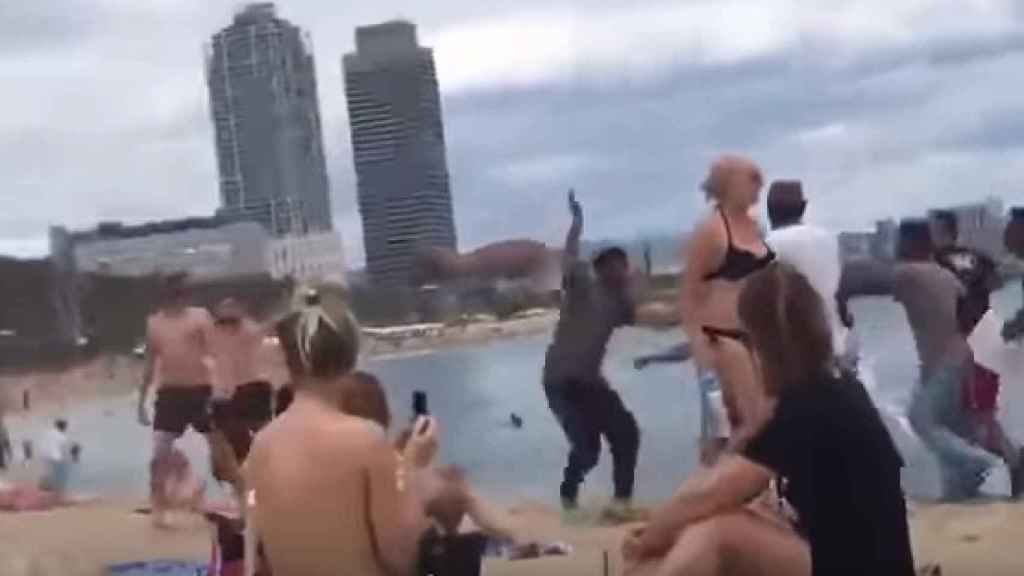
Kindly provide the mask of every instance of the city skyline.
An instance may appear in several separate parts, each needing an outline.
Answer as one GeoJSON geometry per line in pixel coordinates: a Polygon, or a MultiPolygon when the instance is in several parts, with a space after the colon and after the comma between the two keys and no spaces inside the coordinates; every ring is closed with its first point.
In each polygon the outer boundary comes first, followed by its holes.
{"type": "Polygon", "coordinates": [[[207,47],[205,66],[219,176],[220,210],[230,216],[240,216],[260,222],[270,233],[278,236],[333,229],[329,186],[324,155],[315,65],[309,36],[299,27],[278,15],[274,3],[247,4],[236,12],[232,23],[214,35],[207,47]]]}
{"type": "Polygon", "coordinates": [[[419,44],[415,24],[405,21],[391,21],[355,29],[356,51],[343,55],[343,64],[356,178],[358,203],[362,224],[367,271],[374,285],[402,288],[411,285],[418,255],[424,250],[435,248],[455,250],[457,245],[450,180],[447,163],[442,106],[432,50],[419,44]]]}
{"type": "MultiPolygon", "coordinates": [[[[587,236],[593,238],[627,237],[646,230],[685,230],[705,209],[697,187],[710,157],[726,149],[746,152],[761,162],[768,178],[801,177],[812,200],[811,219],[839,229],[867,228],[874,220],[1000,195],[1008,206],[1024,203],[1015,181],[1024,163],[1024,131],[1019,124],[1019,69],[1024,63],[1024,8],[1008,0],[956,6],[943,2],[859,2],[856,6],[777,0],[759,2],[682,3],[656,0],[640,6],[625,2],[524,1],[494,8],[459,0],[344,4],[313,0],[295,0],[281,6],[281,15],[312,33],[318,69],[325,149],[334,196],[334,219],[357,263],[362,243],[339,57],[353,49],[352,29],[401,16],[417,23],[424,45],[434,46],[442,93],[460,244],[467,249],[495,239],[524,236],[558,244],[565,232],[564,190],[575,185],[587,209],[587,236]]],[[[18,207],[0,218],[0,253],[43,254],[49,223],[81,228],[106,219],[133,222],[214,212],[217,204],[217,171],[199,48],[231,17],[236,1],[147,3],[41,0],[7,6],[0,27],[0,72],[8,79],[0,128],[0,172],[6,176],[0,197],[18,207]]]]}

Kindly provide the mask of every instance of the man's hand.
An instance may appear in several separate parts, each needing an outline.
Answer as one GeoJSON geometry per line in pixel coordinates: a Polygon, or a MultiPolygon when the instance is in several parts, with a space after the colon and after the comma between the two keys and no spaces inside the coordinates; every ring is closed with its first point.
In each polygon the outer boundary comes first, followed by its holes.
{"type": "Polygon", "coordinates": [[[570,212],[575,222],[581,221],[583,215],[582,206],[576,197],[574,189],[570,189],[568,196],[568,200],[570,212]]]}

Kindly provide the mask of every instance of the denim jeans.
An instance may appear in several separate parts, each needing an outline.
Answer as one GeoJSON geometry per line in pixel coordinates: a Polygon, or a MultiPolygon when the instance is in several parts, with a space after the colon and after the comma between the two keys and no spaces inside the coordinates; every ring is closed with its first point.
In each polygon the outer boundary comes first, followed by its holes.
{"type": "Polygon", "coordinates": [[[912,398],[908,415],[912,428],[938,460],[942,485],[941,499],[955,501],[976,496],[986,473],[993,464],[993,459],[971,441],[975,436],[974,423],[962,401],[962,388],[964,378],[970,368],[969,364],[950,362],[933,369],[926,379],[924,375],[912,398]]]}

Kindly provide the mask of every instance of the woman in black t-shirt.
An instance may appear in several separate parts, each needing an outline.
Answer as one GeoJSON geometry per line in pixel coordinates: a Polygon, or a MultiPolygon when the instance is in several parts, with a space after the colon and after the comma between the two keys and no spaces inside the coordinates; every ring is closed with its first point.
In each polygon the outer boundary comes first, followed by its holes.
{"type": "Polygon", "coordinates": [[[689,479],[668,505],[656,513],[648,525],[627,537],[622,550],[633,574],[722,574],[808,576],[913,576],[914,570],[903,494],[900,485],[901,457],[862,385],[851,376],[839,374],[835,368],[830,334],[820,298],[804,277],[785,264],[773,264],[749,279],[740,296],[739,313],[758,374],[773,408],[741,453],[726,456],[714,467],[689,479]],[[747,505],[767,488],[773,478],[779,478],[779,487],[796,516],[791,527],[747,505]]]}

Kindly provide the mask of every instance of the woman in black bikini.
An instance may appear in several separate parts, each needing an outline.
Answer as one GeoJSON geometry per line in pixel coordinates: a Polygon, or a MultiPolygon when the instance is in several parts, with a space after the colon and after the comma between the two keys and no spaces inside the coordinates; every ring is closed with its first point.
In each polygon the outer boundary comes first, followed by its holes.
{"type": "Polygon", "coordinates": [[[746,278],[774,260],[775,255],[764,243],[760,229],[749,211],[758,202],[763,179],[759,168],[749,159],[726,155],[714,163],[702,188],[715,208],[698,226],[688,243],[681,294],[684,328],[693,347],[701,384],[702,410],[701,461],[709,465],[726,446],[736,447],[748,437],[761,410],[763,395],[756,386],[750,359],[743,346],[737,311],[738,296],[746,278]],[[722,422],[715,404],[723,404],[728,422],[722,422]]]}

